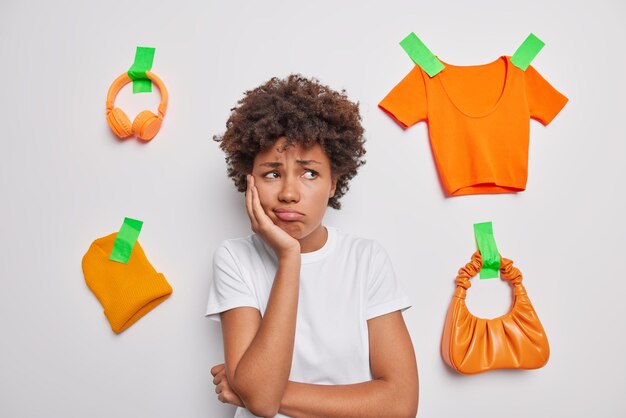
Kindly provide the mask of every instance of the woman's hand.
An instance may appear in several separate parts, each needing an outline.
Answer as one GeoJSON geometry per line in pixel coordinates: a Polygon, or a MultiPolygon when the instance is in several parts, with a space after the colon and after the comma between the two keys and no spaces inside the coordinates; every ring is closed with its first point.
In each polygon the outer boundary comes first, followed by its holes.
{"type": "Polygon", "coordinates": [[[216,386],[215,390],[218,395],[218,398],[221,402],[230,404],[241,407],[245,407],[239,396],[232,390],[228,381],[225,371],[225,364],[218,364],[211,369],[211,373],[214,377],[213,382],[216,386]]]}
{"type": "Polygon", "coordinates": [[[257,188],[255,187],[253,175],[247,175],[246,208],[251,223],[251,227],[254,232],[260,235],[262,239],[270,245],[276,253],[279,258],[289,253],[293,253],[300,254],[300,244],[298,240],[292,237],[274,223],[261,206],[257,188]]]}

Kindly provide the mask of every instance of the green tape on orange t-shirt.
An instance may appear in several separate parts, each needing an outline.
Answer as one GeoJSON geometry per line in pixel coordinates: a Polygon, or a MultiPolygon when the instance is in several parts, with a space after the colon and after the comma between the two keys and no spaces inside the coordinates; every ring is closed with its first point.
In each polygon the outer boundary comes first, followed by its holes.
{"type": "Polygon", "coordinates": [[[543,47],[544,47],[545,43],[531,33],[526,39],[518,48],[514,54],[511,58],[511,62],[517,67],[525,71],[533,60],[543,47]]]}
{"type": "Polygon", "coordinates": [[[480,279],[497,278],[500,267],[500,256],[493,233],[492,222],[485,222],[474,224],[474,231],[477,244],[483,260],[483,266],[480,272],[480,279]]]}
{"type": "Polygon", "coordinates": [[[418,65],[431,77],[435,76],[438,73],[445,68],[445,67],[416,35],[412,32],[399,43],[405,51],[414,62],[418,65]]]}

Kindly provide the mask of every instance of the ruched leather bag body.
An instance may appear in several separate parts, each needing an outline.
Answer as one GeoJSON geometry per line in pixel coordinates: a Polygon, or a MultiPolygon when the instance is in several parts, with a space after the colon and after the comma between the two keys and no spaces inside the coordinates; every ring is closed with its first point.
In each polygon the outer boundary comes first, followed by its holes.
{"type": "Polygon", "coordinates": [[[447,364],[459,372],[465,374],[475,374],[497,369],[536,369],[546,365],[550,351],[546,334],[522,283],[522,274],[509,259],[501,258],[500,277],[513,287],[514,301],[512,307],[508,313],[500,317],[492,319],[477,318],[469,312],[465,302],[467,290],[471,285],[469,280],[480,272],[482,265],[482,258],[479,252],[473,254],[470,263],[460,269],[456,279],[456,290],[447,314],[441,344],[442,357],[447,364]]]}

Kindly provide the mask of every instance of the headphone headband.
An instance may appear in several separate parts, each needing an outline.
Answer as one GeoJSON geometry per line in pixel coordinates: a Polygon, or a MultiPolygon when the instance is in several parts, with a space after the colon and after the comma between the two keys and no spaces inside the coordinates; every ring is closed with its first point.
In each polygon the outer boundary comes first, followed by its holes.
{"type": "MultiPolygon", "coordinates": [[[[119,92],[124,86],[132,81],[127,72],[125,72],[115,79],[108,91],[106,105],[107,112],[113,110],[115,98],[119,92]]],[[[168,102],[168,95],[167,90],[162,80],[153,73],[149,71],[146,71],[146,76],[157,85],[161,95],[161,101],[158,107],[158,111],[160,118],[164,117],[168,102]]]]}

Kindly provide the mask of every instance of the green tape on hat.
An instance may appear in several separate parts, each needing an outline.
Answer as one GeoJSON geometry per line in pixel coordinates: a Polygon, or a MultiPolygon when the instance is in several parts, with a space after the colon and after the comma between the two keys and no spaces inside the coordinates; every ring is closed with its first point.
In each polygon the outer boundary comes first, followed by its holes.
{"type": "Polygon", "coordinates": [[[152,81],[147,78],[146,71],[150,71],[152,67],[155,52],[155,48],[145,47],[138,47],[136,49],[135,61],[128,71],[128,75],[133,81],[133,93],[148,92],[152,92],[152,81]]]}
{"type": "Polygon", "coordinates": [[[518,48],[514,54],[511,58],[511,62],[517,67],[525,71],[533,60],[543,47],[544,47],[545,43],[531,33],[526,39],[518,48]]]}
{"type": "Polygon", "coordinates": [[[492,222],[485,222],[474,224],[474,231],[477,244],[483,260],[483,266],[480,272],[480,279],[497,278],[500,267],[500,256],[493,233],[492,222]]]}
{"type": "Polygon", "coordinates": [[[401,46],[413,61],[423,69],[431,78],[445,68],[445,67],[415,34],[412,32],[400,42],[401,46]]]}
{"type": "Polygon", "coordinates": [[[132,251],[140,233],[143,223],[143,221],[132,219],[126,217],[119,231],[116,236],[115,242],[108,260],[116,261],[125,264],[127,264],[130,258],[132,251]]]}

